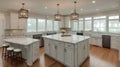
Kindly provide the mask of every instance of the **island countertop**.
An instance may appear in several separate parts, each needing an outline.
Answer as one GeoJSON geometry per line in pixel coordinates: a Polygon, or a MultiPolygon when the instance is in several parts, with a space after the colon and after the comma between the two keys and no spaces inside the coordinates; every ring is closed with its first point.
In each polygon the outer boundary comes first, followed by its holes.
{"type": "Polygon", "coordinates": [[[74,43],[75,44],[79,42],[90,38],[91,37],[87,36],[76,35],[64,36],[62,38],[61,34],[54,34],[56,35],[52,35],[42,36],[45,38],[56,40],[65,42],[74,43]]]}
{"type": "Polygon", "coordinates": [[[35,42],[40,41],[36,39],[23,37],[24,38],[12,38],[4,39],[5,42],[8,42],[18,44],[23,45],[26,46],[24,45],[29,45],[35,42]]]}

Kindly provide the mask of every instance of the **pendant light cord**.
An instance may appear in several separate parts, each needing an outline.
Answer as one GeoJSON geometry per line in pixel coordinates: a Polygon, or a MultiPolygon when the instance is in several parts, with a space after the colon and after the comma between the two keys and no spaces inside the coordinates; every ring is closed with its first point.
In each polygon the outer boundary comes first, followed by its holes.
{"type": "Polygon", "coordinates": [[[76,3],[78,2],[74,1],[74,11],[76,14],[76,3]]]}
{"type": "Polygon", "coordinates": [[[59,14],[59,4],[57,4],[57,14],[59,14]]]}
{"type": "Polygon", "coordinates": [[[24,8],[25,3],[22,3],[22,8],[24,8]]]}
{"type": "Polygon", "coordinates": [[[119,5],[118,9],[119,13],[119,23],[120,21],[120,2],[119,0],[119,5]]]}

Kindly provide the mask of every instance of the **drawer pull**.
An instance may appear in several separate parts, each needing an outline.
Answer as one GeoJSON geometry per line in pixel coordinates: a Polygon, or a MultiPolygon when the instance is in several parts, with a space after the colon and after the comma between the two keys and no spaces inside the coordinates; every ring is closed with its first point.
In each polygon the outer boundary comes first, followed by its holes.
{"type": "Polygon", "coordinates": [[[57,46],[55,46],[55,49],[57,49],[57,46]]]}
{"type": "Polygon", "coordinates": [[[64,51],[66,52],[67,51],[65,47],[64,51]]]}

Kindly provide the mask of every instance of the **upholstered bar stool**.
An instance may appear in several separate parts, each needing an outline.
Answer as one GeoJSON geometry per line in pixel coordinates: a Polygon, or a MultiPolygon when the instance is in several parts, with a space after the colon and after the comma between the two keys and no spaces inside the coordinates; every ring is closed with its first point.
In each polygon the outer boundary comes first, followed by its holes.
{"type": "Polygon", "coordinates": [[[7,48],[10,46],[7,44],[3,44],[2,47],[2,58],[5,58],[6,60],[7,54],[7,48]]]}
{"type": "Polygon", "coordinates": [[[7,50],[7,55],[8,53],[7,58],[8,59],[12,60],[13,56],[13,52],[14,48],[12,47],[8,47],[7,50]]]}

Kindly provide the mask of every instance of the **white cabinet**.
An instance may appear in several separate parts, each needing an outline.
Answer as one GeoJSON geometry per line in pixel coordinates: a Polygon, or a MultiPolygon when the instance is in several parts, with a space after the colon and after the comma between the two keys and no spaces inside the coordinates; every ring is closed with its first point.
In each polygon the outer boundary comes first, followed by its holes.
{"type": "Polygon", "coordinates": [[[59,42],[58,41],[56,45],[57,47],[57,51],[56,49],[57,53],[57,60],[61,61],[60,62],[64,63],[64,43],[59,42]]]}
{"type": "Polygon", "coordinates": [[[3,19],[5,18],[2,18],[2,14],[0,14],[0,47],[2,47],[3,41],[4,37],[3,39],[4,31],[4,26],[5,28],[4,23],[3,19]]]}
{"type": "Polygon", "coordinates": [[[45,47],[45,53],[51,57],[62,63],[66,65],[66,67],[78,67],[85,61],[88,56],[88,49],[89,39],[86,39],[76,43],[65,42],[65,41],[51,39],[46,37],[45,39],[44,37],[45,47]]]}
{"type": "Polygon", "coordinates": [[[74,67],[74,48],[72,44],[66,43],[65,44],[65,63],[67,66],[68,67],[74,67]]]}
{"type": "Polygon", "coordinates": [[[49,43],[50,47],[49,45],[50,51],[50,56],[56,59],[56,42],[52,40],[49,40],[49,43]]]}
{"type": "Polygon", "coordinates": [[[93,45],[99,46],[102,47],[102,38],[100,37],[94,37],[90,38],[90,44],[93,45]]]}
{"type": "Polygon", "coordinates": [[[89,55],[89,40],[85,40],[87,41],[84,41],[84,44],[85,56],[83,57],[87,58],[89,55]]]}
{"type": "Polygon", "coordinates": [[[95,45],[96,43],[95,42],[95,38],[91,37],[90,39],[90,43],[91,45],[95,45]]]}
{"type": "Polygon", "coordinates": [[[32,46],[34,47],[32,48],[33,54],[32,53],[33,56],[33,63],[37,58],[38,60],[39,54],[39,42],[34,43],[32,46]]]}
{"type": "Polygon", "coordinates": [[[119,43],[120,45],[120,36],[111,36],[111,48],[113,49],[117,49],[118,51],[120,47],[119,43]]]}
{"type": "Polygon", "coordinates": [[[26,29],[26,26],[27,24],[26,25],[27,19],[19,19],[18,17],[18,13],[12,12],[10,14],[10,25],[11,29],[26,29]]]}
{"type": "Polygon", "coordinates": [[[37,60],[35,59],[39,59],[39,41],[37,39],[27,38],[10,38],[12,39],[9,38],[4,40],[5,42],[6,43],[11,44],[9,45],[15,48],[18,48],[22,50],[22,56],[25,60],[26,58],[26,61],[27,65],[32,66],[32,65],[34,62],[35,61],[37,60]]]}
{"type": "MultiPolygon", "coordinates": [[[[78,67],[80,62],[81,63],[83,62],[85,57],[84,58],[85,54],[85,48],[84,41],[82,41],[82,42],[78,44],[78,67]],[[80,56],[80,57],[79,58],[79,56],[80,56]]],[[[80,65],[81,65],[82,64],[80,64],[80,65]]]]}
{"type": "Polygon", "coordinates": [[[44,39],[44,43],[45,53],[49,55],[50,53],[50,48],[49,50],[50,46],[49,48],[50,43],[49,45],[49,39],[44,39]]]}
{"type": "Polygon", "coordinates": [[[19,22],[18,18],[18,14],[16,13],[11,12],[10,14],[11,26],[10,25],[11,29],[18,29],[19,25],[17,24],[19,23],[18,20],[19,22]]]}

